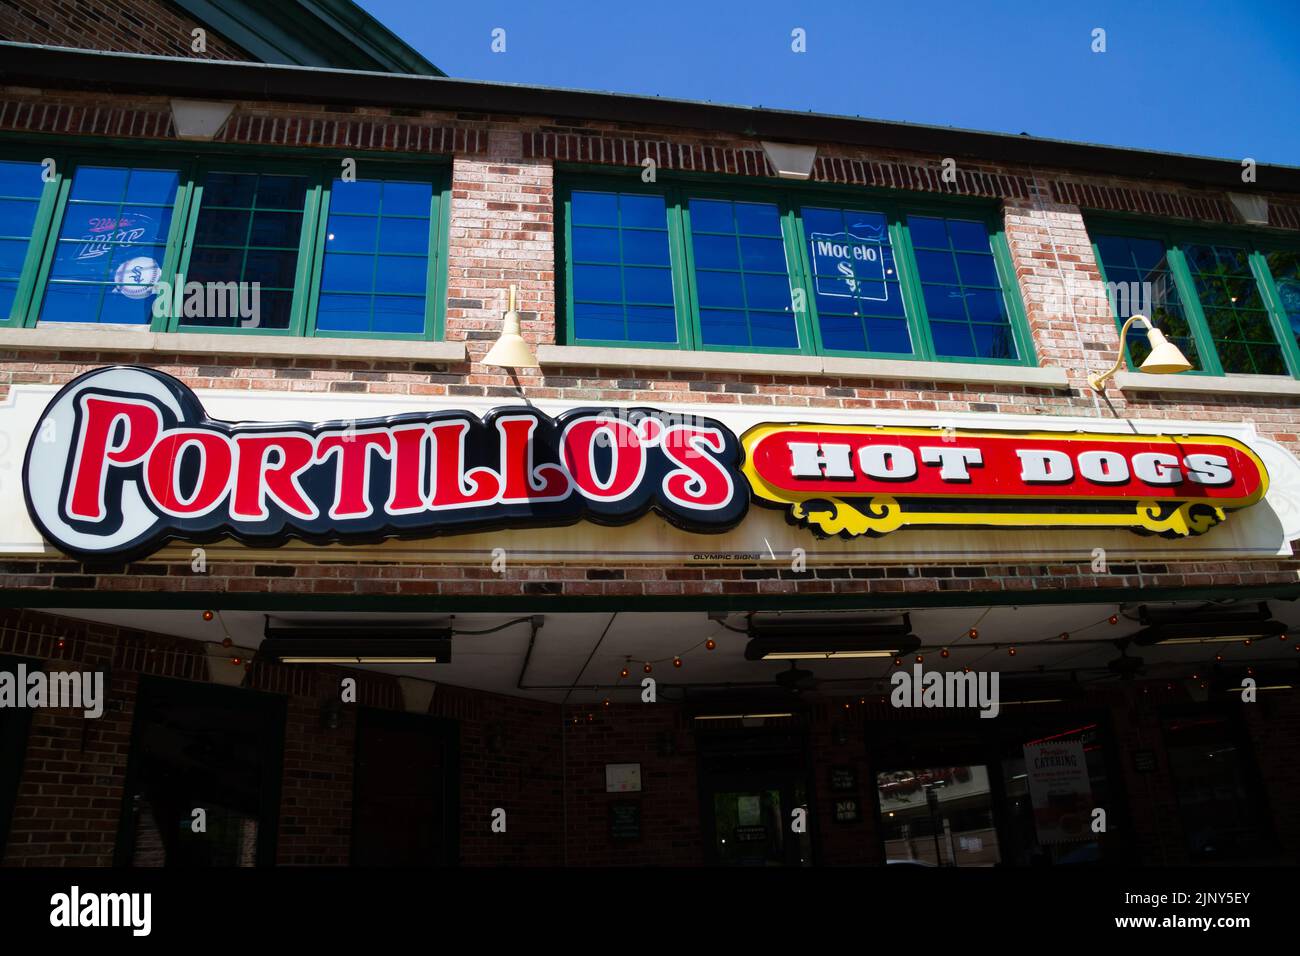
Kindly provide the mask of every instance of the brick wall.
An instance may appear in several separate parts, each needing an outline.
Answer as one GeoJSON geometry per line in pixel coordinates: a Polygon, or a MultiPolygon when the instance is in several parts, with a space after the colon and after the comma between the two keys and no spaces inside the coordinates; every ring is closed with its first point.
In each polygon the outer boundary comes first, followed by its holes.
{"type": "MultiPolygon", "coordinates": [[[[150,364],[196,388],[276,392],[419,395],[450,405],[462,397],[517,398],[516,378],[480,363],[499,328],[508,283],[521,285],[525,337],[543,344],[556,339],[554,176],[557,162],[590,161],[641,178],[640,157],[653,154],[661,167],[770,174],[750,139],[667,129],[626,130],[609,124],[559,126],[542,118],[242,102],[222,135],[226,142],[312,145],[327,155],[382,156],[384,152],[412,150],[452,155],[452,196],[448,247],[446,339],[467,344],[468,362],[449,363],[160,354],[156,352],[0,350],[0,399],[16,384],[57,385],[101,364],[150,364]]],[[[1058,169],[1013,169],[961,160],[956,184],[939,178],[940,157],[843,148],[827,144],[815,175],[826,180],[1000,199],[1011,253],[1039,362],[1067,369],[1069,390],[785,373],[778,362],[762,373],[699,372],[648,368],[530,368],[516,377],[528,397],[572,402],[627,401],[671,407],[677,403],[1003,414],[1254,422],[1262,434],[1300,452],[1300,399],[1278,395],[1196,395],[1173,392],[1092,394],[1086,372],[1106,366],[1120,345],[1108,312],[1078,201],[1106,208],[1137,208],[1217,222],[1226,215],[1226,195],[1167,182],[1103,179],[1058,169]]],[[[802,574],[768,567],[626,567],[597,581],[582,567],[513,567],[500,577],[486,568],[435,564],[223,562],[208,575],[192,575],[187,563],[145,562],[127,569],[50,559],[0,561],[0,587],[137,592],[379,594],[410,596],[745,596],[749,594],[880,594],[1022,591],[1069,588],[1214,587],[1295,583],[1297,561],[1131,563],[1098,577],[1084,564],[889,568],[823,567],[802,574]]],[[[67,133],[109,129],[143,141],[169,138],[168,108],[160,97],[105,98],[84,92],[20,90],[0,87],[0,129],[67,133]]],[[[1274,196],[1278,225],[1296,228],[1294,197],[1274,196]]]]}
{"type": "Polygon", "coordinates": [[[160,0],[115,0],[111,3],[94,0],[0,0],[0,40],[107,51],[166,55],[193,58],[247,61],[253,59],[244,50],[190,17],[174,5],[160,0]],[[207,31],[205,53],[192,50],[193,30],[199,26],[207,31]]]}

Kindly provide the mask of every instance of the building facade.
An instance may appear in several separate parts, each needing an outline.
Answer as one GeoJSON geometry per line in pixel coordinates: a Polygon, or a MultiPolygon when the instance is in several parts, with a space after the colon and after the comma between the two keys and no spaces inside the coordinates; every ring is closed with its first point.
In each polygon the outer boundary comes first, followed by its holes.
{"type": "Polygon", "coordinates": [[[859,120],[450,80],[349,4],[283,5],[313,24],[307,49],[236,27],[244,4],[13,4],[0,20],[0,483],[0,658],[9,670],[105,674],[103,715],[52,706],[0,708],[0,859],[6,866],[209,864],[998,864],[1287,862],[1300,856],[1297,569],[1290,542],[1300,534],[1300,173],[1296,169],[859,120]],[[901,685],[929,671],[1000,682],[987,713],[901,685]],[[484,360],[501,335],[511,287],[533,365],[510,368],[484,360]],[[1192,367],[1174,375],[1139,370],[1160,342],[1124,320],[1147,314],[1192,367]],[[283,650],[306,639],[351,641],[340,653],[283,650]],[[1088,382],[1124,352],[1127,364],[1099,391],[1088,382]],[[397,638],[425,649],[364,649],[397,638]]]}

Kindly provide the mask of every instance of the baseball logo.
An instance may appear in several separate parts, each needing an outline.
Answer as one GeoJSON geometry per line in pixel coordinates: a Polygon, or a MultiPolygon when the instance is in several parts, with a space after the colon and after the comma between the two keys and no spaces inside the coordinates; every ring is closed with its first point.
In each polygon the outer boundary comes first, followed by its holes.
{"type": "Polygon", "coordinates": [[[131,299],[145,299],[154,293],[156,284],[161,276],[161,267],[152,257],[135,257],[117,266],[114,279],[116,286],[115,291],[131,299]]]}

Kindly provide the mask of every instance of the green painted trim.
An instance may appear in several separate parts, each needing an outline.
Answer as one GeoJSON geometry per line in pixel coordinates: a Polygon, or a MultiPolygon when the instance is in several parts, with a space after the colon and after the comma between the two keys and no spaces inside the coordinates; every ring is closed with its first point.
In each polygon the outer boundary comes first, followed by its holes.
{"type": "Polygon", "coordinates": [[[877,595],[812,593],[788,595],[616,595],[595,597],[493,596],[313,595],[203,592],[199,591],[163,592],[64,591],[23,588],[0,589],[0,608],[77,608],[370,611],[439,612],[523,612],[540,613],[585,612],[598,613],[625,612],[786,610],[932,608],[1132,603],[1227,598],[1244,601],[1300,599],[1300,583],[1271,585],[1174,588],[1092,588],[1012,592],[894,593],[877,595]]]}
{"type": "MultiPolygon", "coordinates": [[[[179,276],[187,275],[202,198],[202,176],[214,167],[304,174],[311,180],[304,208],[290,326],[281,330],[189,325],[165,308],[149,322],[150,331],[287,336],[315,336],[314,323],[326,214],[318,208],[324,186],[346,154],[312,150],[208,149],[196,151],[193,144],[165,144],[146,150],[137,140],[101,139],[107,148],[91,153],[90,137],[64,137],[76,150],[48,150],[54,138],[0,138],[0,158],[36,162],[48,156],[56,161],[56,176],[43,193],[11,315],[0,321],[0,327],[33,327],[37,325],[75,172],[80,165],[177,168],[181,177],[168,234],[160,279],[174,285],[179,276]]],[[[447,280],[446,265],[451,203],[449,165],[424,155],[402,154],[377,160],[364,156],[358,164],[360,178],[413,178],[430,181],[434,188],[426,292],[425,328],[420,334],[324,332],[320,336],[424,341],[441,340],[445,326],[447,280]]]]}
{"type": "MultiPolygon", "coordinates": [[[[38,327],[42,308],[76,171],[82,166],[125,168],[177,168],[179,182],[165,245],[165,254],[159,270],[164,281],[173,281],[179,237],[185,221],[189,172],[187,163],[173,164],[153,153],[124,151],[106,156],[99,153],[66,153],[56,180],[58,187],[51,202],[52,206],[30,290],[26,313],[18,324],[30,328],[38,327]]],[[[100,323],[72,323],[50,322],[50,326],[95,325],[100,323]]],[[[153,318],[149,324],[150,329],[156,328],[157,320],[153,318]]]]}
{"type": "Polygon", "coordinates": [[[310,318],[306,332],[307,337],[431,341],[442,339],[445,315],[446,239],[449,226],[450,179],[444,168],[435,166],[415,167],[411,166],[397,167],[367,161],[364,171],[358,162],[358,180],[406,180],[415,177],[429,180],[433,188],[429,213],[428,253],[426,259],[425,313],[422,332],[416,333],[364,332],[317,330],[317,322],[334,175],[326,175],[321,182],[321,206],[315,231],[313,263],[309,280],[307,313],[310,318]]]}
{"type": "Polygon", "coordinates": [[[659,175],[656,183],[646,185],[630,167],[626,177],[592,164],[567,164],[557,167],[557,211],[564,223],[557,231],[557,268],[564,272],[564,291],[558,303],[557,342],[579,346],[666,349],[783,355],[798,354],[1033,367],[1038,363],[997,203],[972,197],[916,198],[916,194],[898,190],[871,190],[834,184],[795,186],[768,178],[727,176],[724,182],[715,174],[674,172],[659,175]],[[678,343],[666,343],[590,340],[575,336],[573,325],[571,194],[576,189],[623,192],[648,192],[664,196],[669,212],[671,262],[678,319],[678,343]],[[709,198],[776,203],[781,219],[791,293],[802,290],[807,308],[794,316],[800,346],[797,350],[751,346],[706,346],[702,342],[688,199],[709,198]],[[800,207],[821,204],[866,208],[882,213],[887,219],[913,351],[909,354],[829,349],[824,347],[800,207]],[[906,219],[908,214],[970,219],[985,224],[1018,359],[1000,359],[936,355],[906,219]]]}

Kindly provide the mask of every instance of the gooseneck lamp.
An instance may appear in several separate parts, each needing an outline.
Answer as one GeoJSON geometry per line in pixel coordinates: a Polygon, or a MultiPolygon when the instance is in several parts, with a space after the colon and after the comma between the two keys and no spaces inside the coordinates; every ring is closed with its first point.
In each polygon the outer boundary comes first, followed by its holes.
{"type": "Polygon", "coordinates": [[[1156,374],[1172,374],[1186,371],[1192,368],[1191,364],[1179,349],[1167,339],[1161,331],[1155,327],[1145,315],[1134,314],[1124,324],[1120,332],[1120,350],[1114,366],[1104,373],[1088,375],[1088,383],[1097,392],[1103,392],[1107,381],[1119,371],[1124,362],[1124,351],[1129,329],[1135,321],[1140,321],[1145,327],[1151,351],[1148,357],[1140,364],[1139,371],[1156,374]]]}

